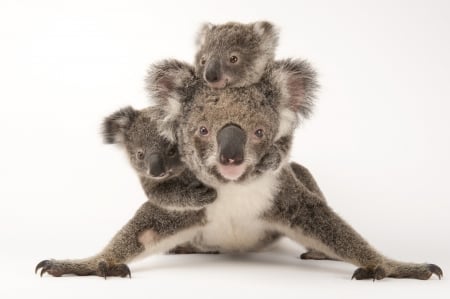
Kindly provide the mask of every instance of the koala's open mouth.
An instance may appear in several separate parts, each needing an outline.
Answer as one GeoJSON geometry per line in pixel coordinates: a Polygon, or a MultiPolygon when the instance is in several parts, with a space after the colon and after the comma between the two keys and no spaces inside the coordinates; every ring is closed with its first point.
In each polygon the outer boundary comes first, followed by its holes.
{"type": "Polygon", "coordinates": [[[218,89],[222,89],[226,87],[229,83],[229,78],[226,78],[225,76],[225,78],[219,81],[215,82],[208,82],[208,85],[213,88],[218,89]]]}
{"type": "Polygon", "coordinates": [[[228,180],[235,181],[239,179],[245,172],[247,167],[245,163],[243,163],[239,165],[225,165],[219,164],[217,168],[220,175],[226,179],[228,180]]]}
{"type": "Polygon", "coordinates": [[[163,180],[170,176],[171,176],[173,171],[171,170],[166,171],[168,172],[163,173],[158,176],[155,176],[151,174],[149,172],[145,175],[148,177],[153,180],[163,180]]]}

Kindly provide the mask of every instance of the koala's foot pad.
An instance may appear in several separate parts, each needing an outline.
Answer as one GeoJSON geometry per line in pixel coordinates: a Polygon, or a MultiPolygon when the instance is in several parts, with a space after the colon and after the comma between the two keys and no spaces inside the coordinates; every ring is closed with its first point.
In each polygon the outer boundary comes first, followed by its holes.
{"type": "Polygon", "coordinates": [[[36,274],[40,269],[40,275],[41,277],[46,273],[56,277],[59,277],[66,274],[70,274],[82,276],[86,276],[91,275],[103,277],[106,279],[108,276],[127,277],[131,278],[131,272],[129,268],[126,264],[117,264],[109,265],[104,261],[100,261],[94,269],[90,268],[89,265],[81,263],[61,262],[54,260],[44,260],[37,264],[35,271],[36,274]]]}
{"type": "Polygon", "coordinates": [[[392,269],[392,273],[388,274],[384,268],[380,266],[373,269],[357,268],[353,274],[352,279],[361,280],[369,279],[376,280],[380,280],[386,277],[399,278],[407,278],[425,280],[429,279],[434,273],[440,280],[443,276],[443,272],[439,266],[432,264],[425,264],[412,267],[401,267],[397,270],[396,268],[392,269]]]}

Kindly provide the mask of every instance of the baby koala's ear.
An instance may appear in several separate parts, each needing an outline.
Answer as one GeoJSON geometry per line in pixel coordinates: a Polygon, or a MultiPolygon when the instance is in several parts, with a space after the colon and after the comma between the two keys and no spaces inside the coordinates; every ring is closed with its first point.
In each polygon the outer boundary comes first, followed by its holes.
{"type": "Polygon", "coordinates": [[[202,24],[197,34],[196,39],[196,45],[199,50],[203,45],[206,39],[206,36],[208,33],[214,26],[212,23],[205,23],[203,24],[202,24]]]}
{"type": "Polygon", "coordinates": [[[188,97],[188,88],[194,84],[195,78],[195,72],[194,67],[184,62],[173,59],[168,59],[152,65],[151,64],[146,81],[146,87],[152,97],[160,107],[162,107],[166,113],[166,117],[171,118],[177,117],[181,112],[181,106],[182,102],[186,101],[188,97]]]}
{"type": "Polygon", "coordinates": [[[286,59],[275,62],[273,73],[273,78],[281,93],[281,105],[298,114],[302,117],[307,119],[310,115],[314,104],[315,94],[319,86],[316,79],[317,75],[315,71],[307,61],[299,59],[286,59]]]}
{"type": "Polygon", "coordinates": [[[139,116],[139,111],[134,109],[130,105],[117,111],[105,118],[102,124],[102,132],[104,143],[111,144],[123,144],[125,139],[125,134],[135,120],[139,116]]]}
{"type": "Polygon", "coordinates": [[[250,24],[253,28],[254,32],[260,36],[261,37],[262,45],[265,48],[274,52],[278,44],[279,34],[278,30],[272,23],[265,21],[261,21],[250,24]]]}

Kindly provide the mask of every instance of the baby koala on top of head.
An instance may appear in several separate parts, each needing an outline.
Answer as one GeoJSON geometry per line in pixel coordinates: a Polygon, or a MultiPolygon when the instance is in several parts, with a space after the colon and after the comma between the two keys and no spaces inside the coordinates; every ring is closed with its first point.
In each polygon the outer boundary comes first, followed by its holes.
{"type": "Polygon", "coordinates": [[[156,107],[150,107],[140,110],[136,110],[131,107],[127,107],[117,111],[106,118],[103,122],[102,131],[105,143],[119,145],[125,149],[132,166],[138,174],[142,186],[149,200],[163,207],[176,208],[202,208],[215,200],[217,195],[215,190],[203,184],[189,171],[181,160],[176,144],[170,142],[158,133],[158,120],[161,116],[161,110],[156,107]]]}
{"type": "MultiPolygon", "coordinates": [[[[275,51],[278,44],[278,31],[272,23],[265,21],[260,21],[253,23],[245,24],[233,22],[217,25],[208,23],[202,26],[197,37],[197,51],[195,59],[195,70],[196,76],[203,79],[210,87],[219,89],[227,87],[232,88],[244,87],[254,84],[261,84],[266,86],[271,94],[275,86],[284,85],[283,90],[302,90],[303,101],[299,102],[299,107],[295,107],[299,115],[306,118],[311,114],[314,92],[318,86],[316,82],[316,73],[307,61],[299,59],[291,59],[275,60],[275,51]],[[300,84],[302,88],[294,88],[293,84],[300,84]],[[284,80],[284,78],[295,78],[292,80],[284,80]]],[[[273,160],[269,163],[264,161],[260,165],[280,165],[272,161],[284,161],[287,156],[291,146],[294,127],[292,127],[293,119],[298,120],[298,115],[288,109],[279,112],[282,125],[270,154],[266,155],[263,160],[273,160]]],[[[255,132],[256,135],[262,132],[255,132]]]]}

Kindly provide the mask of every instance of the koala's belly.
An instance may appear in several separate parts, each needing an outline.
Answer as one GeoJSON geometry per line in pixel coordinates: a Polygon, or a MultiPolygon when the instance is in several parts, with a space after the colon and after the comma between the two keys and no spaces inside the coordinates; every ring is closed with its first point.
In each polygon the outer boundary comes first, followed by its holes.
{"type": "Polygon", "coordinates": [[[267,231],[271,230],[267,223],[261,219],[261,215],[271,207],[277,187],[277,180],[274,173],[269,173],[250,183],[242,184],[229,183],[217,188],[218,196],[215,202],[208,206],[207,211],[207,223],[198,233],[194,241],[195,245],[206,250],[218,250],[222,252],[236,252],[254,250],[261,246],[265,239],[267,241],[267,231]]]}

